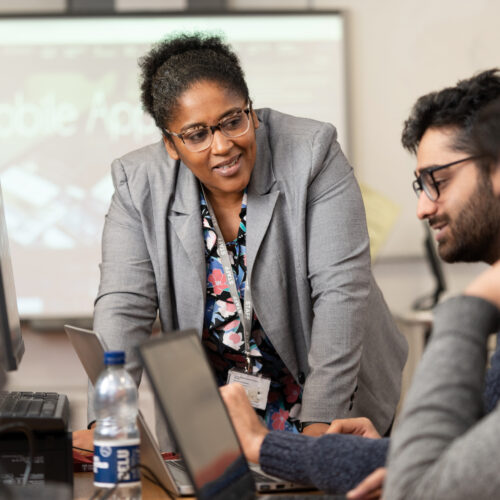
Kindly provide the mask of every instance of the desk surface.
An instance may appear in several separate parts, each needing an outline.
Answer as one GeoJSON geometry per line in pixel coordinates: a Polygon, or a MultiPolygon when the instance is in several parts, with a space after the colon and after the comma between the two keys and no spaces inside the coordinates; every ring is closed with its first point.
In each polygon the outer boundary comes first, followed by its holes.
{"type": "MultiPolygon", "coordinates": [[[[93,495],[93,474],[90,472],[80,472],[74,474],[74,500],[87,500],[93,495]]],[[[160,488],[148,480],[143,478],[142,483],[142,500],[161,500],[166,499],[170,500],[170,497],[160,488]]],[[[306,492],[297,492],[296,496],[305,495],[324,495],[324,493],[317,491],[308,491],[306,492]]],[[[281,493],[277,492],[272,494],[272,498],[283,496],[293,495],[293,493],[281,493]]],[[[195,500],[195,497],[182,497],[182,500],[195,500]]]]}

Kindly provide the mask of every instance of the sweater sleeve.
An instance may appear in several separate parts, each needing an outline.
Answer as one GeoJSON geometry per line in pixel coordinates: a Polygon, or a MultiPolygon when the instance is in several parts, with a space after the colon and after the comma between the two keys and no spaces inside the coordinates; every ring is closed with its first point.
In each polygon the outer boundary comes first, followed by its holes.
{"type": "Polygon", "coordinates": [[[293,481],[314,486],[321,490],[332,493],[343,493],[354,487],[365,477],[375,469],[385,464],[389,441],[388,438],[376,439],[370,439],[359,436],[343,434],[326,434],[318,438],[284,432],[272,431],[266,437],[263,443],[260,454],[260,465],[266,473],[293,481]]]}
{"type": "Polygon", "coordinates": [[[391,440],[388,472],[383,497],[391,500],[404,499],[444,499],[497,498],[500,490],[500,476],[498,472],[498,444],[496,438],[500,433],[500,411],[498,407],[483,419],[483,393],[488,335],[498,329],[500,322],[500,312],[494,305],[480,298],[462,296],[447,301],[436,309],[432,338],[415,375],[413,385],[409,391],[400,421],[391,440]]]}

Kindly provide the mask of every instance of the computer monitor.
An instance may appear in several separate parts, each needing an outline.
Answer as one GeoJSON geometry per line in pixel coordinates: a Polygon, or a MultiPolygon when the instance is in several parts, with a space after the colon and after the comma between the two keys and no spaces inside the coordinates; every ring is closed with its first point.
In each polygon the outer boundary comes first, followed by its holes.
{"type": "Polygon", "coordinates": [[[413,305],[413,310],[428,310],[436,306],[442,293],[446,291],[446,282],[443,270],[442,262],[438,254],[431,230],[427,221],[424,221],[425,237],[424,245],[425,251],[425,255],[435,281],[435,286],[434,291],[416,300],[413,305]]]}
{"type": "Polygon", "coordinates": [[[11,371],[17,369],[25,350],[24,343],[22,337],[12,268],[2,192],[0,187],[0,367],[7,371],[11,371]]]}

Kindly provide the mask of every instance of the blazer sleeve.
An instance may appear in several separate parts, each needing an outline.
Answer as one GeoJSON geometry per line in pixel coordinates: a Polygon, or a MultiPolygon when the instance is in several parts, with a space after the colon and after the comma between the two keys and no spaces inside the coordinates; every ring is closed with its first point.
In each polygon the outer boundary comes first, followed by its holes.
{"type": "MultiPolygon", "coordinates": [[[[105,219],[102,241],[102,261],[100,265],[101,279],[94,309],[94,330],[101,335],[109,349],[126,351],[127,364],[138,361],[134,348],[139,342],[145,339],[151,334],[153,324],[156,318],[158,305],[155,275],[142,228],[141,214],[131,195],[127,175],[120,160],[114,160],[112,167],[112,176],[115,189],[109,210],[105,219]]],[[[95,419],[93,403],[93,389],[89,383],[88,406],[88,417],[90,421],[95,419]]],[[[137,384],[140,382],[141,371],[137,369],[132,372],[137,384]]]]}
{"type": "Polygon", "coordinates": [[[307,197],[306,220],[307,262],[313,312],[313,318],[308,355],[309,372],[304,387],[301,414],[301,421],[325,421],[348,416],[356,386],[362,353],[364,332],[374,311],[366,306],[371,287],[371,276],[369,242],[364,207],[360,191],[352,169],[343,154],[337,141],[334,127],[325,123],[315,135],[312,147],[312,159],[307,197]]]}

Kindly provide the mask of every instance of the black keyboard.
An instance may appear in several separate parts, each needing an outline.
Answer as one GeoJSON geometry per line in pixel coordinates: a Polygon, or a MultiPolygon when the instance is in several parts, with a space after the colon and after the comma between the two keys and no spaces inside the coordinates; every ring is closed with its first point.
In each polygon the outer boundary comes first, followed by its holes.
{"type": "Polygon", "coordinates": [[[11,423],[22,423],[26,425],[36,432],[66,432],[68,428],[69,416],[69,403],[66,395],[53,392],[0,391],[0,425],[11,423]]]}

